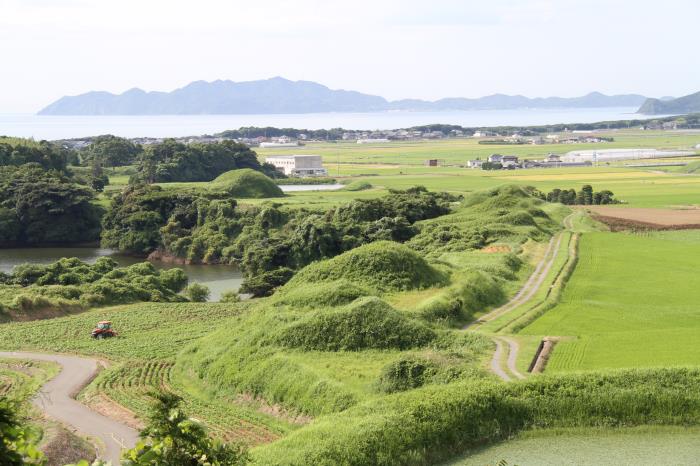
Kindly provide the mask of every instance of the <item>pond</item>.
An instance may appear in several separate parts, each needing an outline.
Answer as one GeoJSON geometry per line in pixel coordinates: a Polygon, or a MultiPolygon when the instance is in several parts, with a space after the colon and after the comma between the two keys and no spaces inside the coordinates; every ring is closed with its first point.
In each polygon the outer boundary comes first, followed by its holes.
{"type": "MultiPolygon", "coordinates": [[[[64,257],[76,257],[85,262],[93,263],[100,257],[111,257],[123,266],[145,261],[145,259],[122,255],[111,249],[89,247],[55,248],[22,248],[0,249],[0,272],[10,273],[16,265],[24,263],[47,264],[64,257]]],[[[176,267],[184,269],[191,283],[195,282],[208,286],[211,291],[210,301],[218,301],[223,292],[231,290],[238,290],[243,280],[240,270],[234,266],[220,265],[176,265],[152,260],[153,265],[159,269],[166,269],[176,267]]]]}
{"type": "Polygon", "coordinates": [[[300,185],[302,184],[294,185],[279,185],[279,186],[283,192],[289,192],[312,191],[325,191],[338,190],[344,187],[345,185],[337,183],[333,184],[316,184],[300,185]]]}

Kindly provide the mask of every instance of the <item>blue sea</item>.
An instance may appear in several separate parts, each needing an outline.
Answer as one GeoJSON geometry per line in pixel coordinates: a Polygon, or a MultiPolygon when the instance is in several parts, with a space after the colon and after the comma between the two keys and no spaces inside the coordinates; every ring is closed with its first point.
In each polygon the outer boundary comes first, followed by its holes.
{"type": "Polygon", "coordinates": [[[469,127],[512,125],[536,125],[566,123],[580,123],[639,118],[643,116],[634,113],[637,108],[611,108],[486,110],[430,112],[321,113],[309,114],[231,115],[174,115],[152,116],[41,116],[29,114],[0,114],[0,135],[52,140],[110,134],[126,137],[175,137],[210,134],[246,126],[267,126],[306,129],[337,128],[371,130],[394,129],[429,124],[451,124],[469,127]]]}

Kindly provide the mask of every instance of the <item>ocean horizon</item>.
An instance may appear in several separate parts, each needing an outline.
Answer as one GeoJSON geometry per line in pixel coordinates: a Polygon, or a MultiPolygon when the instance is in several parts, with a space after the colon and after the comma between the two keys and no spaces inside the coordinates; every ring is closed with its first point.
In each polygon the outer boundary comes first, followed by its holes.
{"type": "Polygon", "coordinates": [[[43,116],[32,114],[0,114],[0,135],[50,140],[76,138],[108,134],[131,138],[138,137],[179,137],[211,134],[247,126],[307,129],[319,129],[342,128],[352,130],[385,130],[432,124],[449,124],[467,127],[520,126],[584,123],[616,120],[658,118],[663,116],[651,116],[636,114],[636,108],[622,107],[601,108],[569,108],[422,112],[397,111],[364,113],[333,113],[238,115],[167,115],[81,116],[43,116]]]}

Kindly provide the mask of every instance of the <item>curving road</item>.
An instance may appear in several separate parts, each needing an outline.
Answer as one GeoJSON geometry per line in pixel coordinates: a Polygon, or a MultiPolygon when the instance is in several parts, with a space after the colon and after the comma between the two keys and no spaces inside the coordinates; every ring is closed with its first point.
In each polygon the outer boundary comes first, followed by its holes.
{"type": "Polygon", "coordinates": [[[138,432],[130,427],[97,413],[75,400],[77,393],[93,379],[98,370],[98,362],[94,359],[65,355],[22,352],[0,352],[0,357],[38,360],[58,363],[61,367],[61,372],[55,377],[46,383],[32,401],[50,417],[73,427],[81,434],[98,440],[102,445],[100,459],[110,461],[116,466],[119,462],[122,448],[132,448],[138,440],[138,432]]]}

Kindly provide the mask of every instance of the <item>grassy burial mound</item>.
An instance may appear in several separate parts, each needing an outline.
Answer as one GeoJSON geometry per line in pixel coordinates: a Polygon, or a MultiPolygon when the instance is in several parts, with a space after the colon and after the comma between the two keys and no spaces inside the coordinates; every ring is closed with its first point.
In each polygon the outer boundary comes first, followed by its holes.
{"type": "Polygon", "coordinates": [[[287,304],[294,307],[301,308],[311,308],[339,306],[351,303],[358,298],[365,296],[372,296],[378,293],[370,288],[358,285],[345,279],[340,280],[320,283],[299,284],[282,288],[274,295],[274,301],[281,304],[287,304]]]}
{"type": "Polygon", "coordinates": [[[252,169],[237,169],[224,173],[213,180],[212,190],[223,191],[235,198],[268,198],[283,197],[284,193],[274,181],[260,172],[252,169]]]}
{"type": "Polygon", "coordinates": [[[278,336],[278,341],[281,345],[309,350],[329,351],[373,349],[405,349],[425,345],[435,338],[435,333],[423,324],[411,320],[377,297],[368,297],[359,299],[346,307],[330,311],[318,311],[283,329],[278,336]]]}
{"type": "Polygon", "coordinates": [[[387,241],[380,241],[362,246],[328,260],[314,263],[301,270],[288,284],[286,288],[292,288],[301,284],[325,282],[343,279],[362,286],[367,286],[380,291],[401,291],[425,288],[446,283],[447,279],[444,273],[429,265],[426,261],[410,248],[395,242],[387,241]]]}

